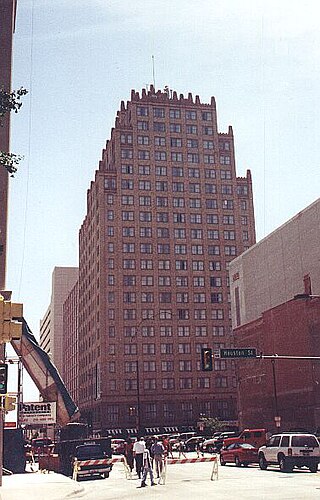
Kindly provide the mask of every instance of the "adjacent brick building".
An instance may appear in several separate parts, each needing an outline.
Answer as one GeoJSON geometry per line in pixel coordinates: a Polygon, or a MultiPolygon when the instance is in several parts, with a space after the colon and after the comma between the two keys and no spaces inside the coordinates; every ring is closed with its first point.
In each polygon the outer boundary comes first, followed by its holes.
{"type": "Polygon", "coordinates": [[[250,170],[243,179],[236,176],[234,144],[232,127],[225,133],[218,133],[215,99],[209,104],[201,103],[199,97],[178,95],[168,89],[156,92],[151,85],[150,90],[132,91],[130,101],[121,104],[114,127],[87,195],[87,214],[80,230],[79,269],[79,404],[83,414],[96,430],[120,428],[194,425],[200,415],[216,416],[226,420],[237,420],[236,385],[233,362],[215,359],[213,373],[200,371],[200,351],[202,347],[228,347],[232,344],[228,272],[229,262],[255,242],[254,214],[250,170]]]}
{"type": "MultiPolygon", "coordinates": [[[[297,356],[307,357],[320,356],[320,279],[319,248],[320,198],[312,204],[233,261],[230,265],[232,316],[236,347],[256,347],[258,352],[268,355],[297,356]]],[[[313,431],[320,428],[320,365],[318,360],[276,360],[265,359],[261,360],[236,360],[238,371],[238,383],[240,407],[240,421],[243,426],[265,426],[272,431],[275,426],[274,417],[281,417],[281,429],[304,428],[313,431]]]]}

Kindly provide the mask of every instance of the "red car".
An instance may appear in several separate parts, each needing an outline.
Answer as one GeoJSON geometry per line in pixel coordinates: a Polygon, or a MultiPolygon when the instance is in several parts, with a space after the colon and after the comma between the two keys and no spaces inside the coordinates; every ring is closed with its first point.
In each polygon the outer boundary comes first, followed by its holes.
{"type": "Polygon", "coordinates": [[[242,465],[246,466],[250,463],[258,463],[258,450],[259,449],[248,443],[233,443],[225,448],[223,447],[220,452],[220,464],[224,465],[229,462],[230,463],[235,463],[235,465],[239,467],[242,465]]]}

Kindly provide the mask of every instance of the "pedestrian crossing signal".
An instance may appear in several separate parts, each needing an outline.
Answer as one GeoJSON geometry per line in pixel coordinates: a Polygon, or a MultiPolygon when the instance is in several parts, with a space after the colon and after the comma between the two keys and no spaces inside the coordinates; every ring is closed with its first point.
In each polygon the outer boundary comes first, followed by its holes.
{"type": "Polygon", "coordinates": [[[201,367],[202,371],[213,371],[213,352],[211,348],[202,348],[201,351],[201,367]]]}

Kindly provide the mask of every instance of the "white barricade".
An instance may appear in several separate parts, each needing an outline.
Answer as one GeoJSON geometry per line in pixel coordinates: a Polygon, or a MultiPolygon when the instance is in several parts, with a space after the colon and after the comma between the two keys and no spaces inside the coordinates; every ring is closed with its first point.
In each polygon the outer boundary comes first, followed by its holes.
{"type": "Polygon", "coordinates": [[[190,463],[209,462],[213,462],[213,466],[210,480],[218,480],[218,461],[217,454],[209,457],[187,458],[167,458],[164,460],[164,464],[162,472],[159,480],[159,484],[165,484],[166,480],[167,472],[167,464],[179,464],[190,463]]]}

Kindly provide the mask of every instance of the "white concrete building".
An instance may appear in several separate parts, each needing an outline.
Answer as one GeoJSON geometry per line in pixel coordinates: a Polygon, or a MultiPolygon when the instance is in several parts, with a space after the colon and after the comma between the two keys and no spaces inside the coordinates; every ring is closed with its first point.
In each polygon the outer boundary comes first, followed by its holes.
{"type": "Polygon", "coordinates": [[[233,329],[261,317],[262,313],[293,298],[296,294],[305,293],[320,294],[320,198],[280,227],[232,261],[229,268],[233,329]]]}
{"type": "Polygon", "coordinates": [[[55,267],[52,274],[52,287],[51,300],[47,310],[42,320],[40,320],[40,345],[46,352],[51,354],[52,361],[55,365],[63,379],[64,376],[63,357],[63,305],[78,278],[78,267],[55,267]]]}

